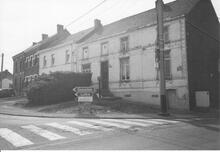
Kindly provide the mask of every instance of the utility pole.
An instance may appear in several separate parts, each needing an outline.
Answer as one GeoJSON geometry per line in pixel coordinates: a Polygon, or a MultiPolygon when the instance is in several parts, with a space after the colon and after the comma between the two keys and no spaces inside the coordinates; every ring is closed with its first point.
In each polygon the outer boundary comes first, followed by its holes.
{"type": "Polygon", "coordinates": [[[2,60],[1,65],[1,72],[3,72],[3,68],[4,58],[4,53],[2,53],[2,58],[1,62],[2,60]]]}
{"type": "Polygon", "coordinates": [[[159,61],[160,79],[160,97],[161,111],[160,115],[167,116],[169,115],[167,108],[166,93],[166,86],[165,73],[164,68],[165,70],[164,61],[164,44],[163,23],[163,9],[164,5],[163,0],[156,0],[156,4],[157,20],[157,49],[159,49],[159,61]]]}

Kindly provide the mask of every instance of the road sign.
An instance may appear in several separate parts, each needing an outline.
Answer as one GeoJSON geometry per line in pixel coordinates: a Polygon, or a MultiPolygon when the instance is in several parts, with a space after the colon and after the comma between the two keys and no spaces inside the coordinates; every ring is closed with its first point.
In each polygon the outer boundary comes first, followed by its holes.
{"type": "Polygon", "coordinates": [[[78,102],[93,102],[93,94],[95,93],[95,89],[91,87],[77,87],[73,89],[74,92],[78,99],[78,102]]]}

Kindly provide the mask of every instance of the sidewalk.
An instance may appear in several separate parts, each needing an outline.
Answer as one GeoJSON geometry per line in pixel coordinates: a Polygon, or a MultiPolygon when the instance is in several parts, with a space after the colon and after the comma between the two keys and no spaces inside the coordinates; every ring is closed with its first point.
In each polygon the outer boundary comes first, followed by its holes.
{"type": "Polygon", "coordinates": [[[158,112],[156,111],[152,112],[152,111],[144,113],[135,114],[131,114],[112,110],[105,113],[97,113],[93,114],[89,113],[85,114],[71,113],[64,113],[61,111],[49,113],[45,112],[39,112],[33,109],[27,109],[16,106],[15,107],[16,103],[22,102],[23,100],[27,100],[24,98],[9,98],[5,99],[0,99],[0,114],[18,116],[36,117],[55,118],[100,118],[105,119],[112,118],[116,119],[131,118],[164,118],[168,119],[181,118],[219,118],[219,116],[212,112],[210,113],[203,113],[187,112],[170,110],[170,116],[166,117],[164,117],[157,114],[160,112],[158,108],[158,112]]]}

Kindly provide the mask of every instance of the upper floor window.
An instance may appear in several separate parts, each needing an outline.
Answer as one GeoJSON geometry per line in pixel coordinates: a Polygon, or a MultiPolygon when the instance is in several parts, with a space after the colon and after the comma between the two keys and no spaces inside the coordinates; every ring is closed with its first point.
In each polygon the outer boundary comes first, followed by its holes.
{"type": "Polygon", "coordinates": [[[53,53],[51,56],[51,66],[53,66],[55,62],[55,55],[53,53]]]}
{"type": "Polygon", "coordinates": [[[107,55],[108,53],[108,42],[104,42],[106,43],[102,43],[101,46],[101,55],[107,55]]]}
{"type": "Polygon", "coordinates": [[[35,55],[34,64],[35,67],[38,63],[38,55],[35,55]]]}
{"type": "Polygon", "coordinates": [[[164,64],[165,68],[164,66],[165,70],[165,76],[166,80],[170,80],[171,78],[171,63],[170,50],[165,50],[164,55],[164,64]]]}
{"type": "Polygon", "coordinates": [[[32,65],[33,56],[30,56],[29,61],[29,66],[27,67],[31,67],[32,65]]]}
{"type": "Polygon", "coordinates": [[[90,63],[88,64],[83,64],[82,67],[82,72],[91,72],[91,64],[90,63]]]}
{"type": "Polygon", "coordinates": [[[46,67],[47,65],[46,55],[45,57],[44,55],[43,60],[43,67],[46,67]]]}
{"type": "Polygon", "coordinates": [[[88,47],[84,47],[86,48],[83,48],[83,59],[89,58],[88,49],[88,47]]]}
{"type": "Polygon", "coordinates": [[[76,62],[76,56],[74,52],[72,52],[72,56],[73,62],[76,62]]]}
{"type": "Polygon", "coordinates": [[[65,62],[68,63],[70,62],[70,51],[68,50],[66,50],[65,58],[65,62]]]}
{"type": "Polygon", "coordinates": [[[170,41],[169,38],[169,26],[164,26],[163,32],[164,34],[164,43],[168,43],[170,41]]]}
{"type": "Polygon", "coordinates": [[[125,53],[126,52],[127,52],[129,47],[128,46],[129,42],[128,44],[128,37],[124,37],[120,39],[120,44],[121,52],[125,53]]]}
{"type": "Polygon", "coordinates": [[[120,80],[123,81],[129,81],[130,80],[130,76],[129,63],[129,58],[127,57],[128,58],[124,58],[120,59],[120,80]]]}

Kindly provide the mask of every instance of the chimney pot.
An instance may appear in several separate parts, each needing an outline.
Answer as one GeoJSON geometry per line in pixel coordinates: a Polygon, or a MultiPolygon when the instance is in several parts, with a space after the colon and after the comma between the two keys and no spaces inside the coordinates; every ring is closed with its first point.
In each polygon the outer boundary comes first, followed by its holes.
{"type": "Polygon", "coordinates": [[[101,20],[97,19],[94,20],[94,25],[95,29],[102,27],[101,20]]]}
{"type": "Polygon", "coordinates": [[[64,30],[63,25],[59,24],[57,24],[57,33],[59,33],[63,31],[64,30]]]}
{"type": "Polygon", "coordinates": [[[46,34],[42,34],[42,40],[44,40],[48,38],[48,35],[46,34]]]}

